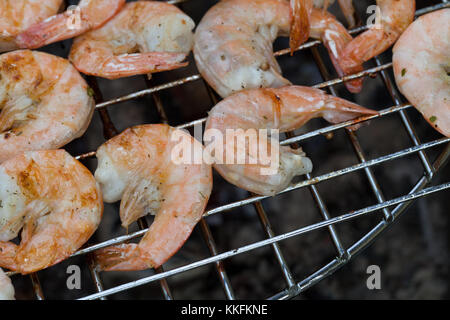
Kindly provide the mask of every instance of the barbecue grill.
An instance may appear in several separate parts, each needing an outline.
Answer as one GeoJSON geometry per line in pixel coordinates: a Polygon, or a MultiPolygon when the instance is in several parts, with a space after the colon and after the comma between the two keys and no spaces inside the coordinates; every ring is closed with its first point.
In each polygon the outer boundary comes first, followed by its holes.
{"type": "MultiPolygon", "coordinates": [[[[364,71],[342,78],[336,77],[320,41],[310,41],[302,45],[292,57],[288,48],[279,50],[275,54],[288,69],[287,73],[316,67],[323,80],[315,84],[307,84],[347,98],[351,98],[342,85],[344,81],[361,77],[376,78],[381,81],[392,103],[388,105],[363,104],[380,111],[378,115],[329,126],[322,120],[315,120],[300,130],[286,135],[281,145],[302,146],[318,169],[296,181],[279,196],[308,190],[319,214],[314,220],[299,226],[283,226],[281,233],[272,225],[279,215],[288,214],[272,206],[269,213],[266,207],[269,197],[253,195],[234,189],[215,174],[214,189],[210,205],[185,246],[189,252],[192,243],[207,247],[207,253],[190,260],[175,257],[164,266],[155,270],[125,273],[121,272],[100,273],[91,254],[97,249],[130,241],[138,241],[148,228],[147,218],[140,219],[134,229],[125,234],[119,228],[118,205],[106,205],[104,218],[111,222],[102,222],[96,235],[70,258],[58,265],[28,276],[9,273],[14,283],[26,286],[23,279],[31,279],[34,297],[41,300],[55,293],[47,293],[45,289],[51,287],[50,282],[65,282],[70,275],[66,271],[68,265],[80,265],[83,275],[82,285],[90,288],[76,292],[70,298],[91,299],[123,298],[128,291],[152,285],[162,291],[162,296],[144,295],[145,299],[175,299],[177,288],[170,285],[171,279],[188,275],[187,281],[175,281],[188,287],[197,281],[207,281],[222,289],[223,298],[239,299],[232,276],[227,269],[227,261],[238,256],[245,258],[265,250],[272,256],[271,268],[278,268],[278,279],[273,291],[265,299],[291,299],[334,273],[367,247],[418,199],[435,193],[449,191],[450,184],[448,180],[438,185],[431,185],[432,181],[445,165],[450,153],[450,139],[431,133],[436,138],[422,143],[410,115],[416,112],[410,104],[404,102],[391,76],[392,63],[383,61],[384,55],[371,60],[364,71]],[[292,265],[303,264],[289,256],[284,245],[287,241],[319,231],[327,232],[332,258],[298,276],[292,270],[292,265]],[[361,174],[365,192],[371,193],[374,200],[359,209],[339,208],[339,214],[331,213],[319,189],[320,184],[330,182],[341,189],[342,178],[353,173],[361,174]],[[376,172],[377,168],[408,156],[420,162],[418,177],[410,191],[394,195],[388,199],[382,192],[393,187],[380,184],[376,172]],[[233,209],[246,216],[244,221],[257,220],[262,225],[263,239],[249,234],[247,242],[233,247],[223,247],[215,237],[213,232],[233,209]],[[401,148],[391,147],[391,152],[368,158],[364,149],[377,148],[372,145],[365,145],[363,137],[382,127],[374,125],[387,117],[398,117],[396,131],[391,135],[405,135],[411,145],[401,148]],[[321,148],[327,148],[327,143],[349,141],[358,161],[339,168],[324,164],[330,159],[314,159],[314,146],[320,139],[321,148]],[[371,216],[376,225],[360,232],[356,240],[349,244],[342,241],[343,234],[339,232],[340,225],[371,216]],[[216,271],[206,280],[198,275],[201,268],[212,268],[216,271]],[[349,128],[356,123],[364,124],[358,132],[349,128]],[[310,59],[301,56],[305,63],[299,61],[299,55],[308,54],[310,59]],[[237,196],[226,196],[232,189],[237,196]],[[338,135],[347,136],[346,140],[338,139],[338,135]],[[256,214],[249,214],[253,205],[256,214]],[[109,285],[103,285],[107,277],[109,285]]],[[[153,75],[153,79],[134,77],[126,80],[110,81],[89,77],[88,82],[95,92],[97,113],[85,137],[69,145],[67,149],[90,168],[95,169],[95,150],[99,145],[99,131],[103,127],[104,139],[108,139],[120,131],[129,126],[143,123],[133,110],[143,107],[149,121],[162,122],[192,131],[194,127],[204,124],[207,109],[197,111],[196,106],[206,104],[204,99],[195,104],[189,103],[199,96],[182,87],[194,85],[197,91],[200,86],[211,102],[206,102],[210,109],[218,101],[218,97],[197,72],[192,57],[188,68],[153,75]],[[115,97],[104,100],[105,87],[115,97]],[[91,140],[86,140],[90,135],[97,135],[91,140]],[[120,111],[111,116],[112,109],[120,111]],[[139,89],[130,93],[130,87],[139,89]],[[173,108],[171,104],[183,105],[173,108]],[[189,114],[184,108],[192,109],[189,114]]],[[[199,0],[174,0],[168,2],[180,6],[198,22],[201,15],[196,13],[206,2],[199,0]]],[[[417,16],[450,6],[449,1],[427,1],[427,7],[418,6],[417,16]]],[[[65,41],[62,48],[60,43],[44,49],[52,53],[67,50],[70,44],[65,41]]],[[[368,27],[364,26],[350,30],[353,35],[363,31],[368,27]]],[[[293,203],[299,213],[303,214],[301,204],[293,203]]],[[[286,41],[280,40],[274,45],[279,46],[286,45],[286,41]]],[[[364,92],[372,89],[366,82],[364,92]]],[[[230,230],[227,236],[234,237],[230,230]]],[[[206,1],[208,7],[214,4],[206,1]]],[[[388,145],[392,141],[382,141],[388,145]]],[[[147,292],[157,292],[149,288],[147,292]]]]}

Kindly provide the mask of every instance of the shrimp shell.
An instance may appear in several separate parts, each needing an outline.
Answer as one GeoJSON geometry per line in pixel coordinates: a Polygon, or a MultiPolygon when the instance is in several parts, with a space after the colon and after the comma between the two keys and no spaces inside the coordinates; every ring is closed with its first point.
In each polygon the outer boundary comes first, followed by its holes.
{"type": "Polygon", "coordinates": [[[65,59],[41,52],[25,50],[20,50],[0,55],[0,163],[24,151],[52,149],[56,149],[81,136],[86,130],[92,118],[95,107],[95,103],[88,85],[75,68],[65,59]]]}
{"type": "Polygon", "coordinates": [[[99,225],[103,211],[103,204],[101,192],[93,176],[89,170],[63,150],[25,152],[5,162],[0,165],[0,218],[0,266],[24,274],[35,272],[53,265],[67,258],[82,246],[92,235],[99,225]],[[10,241],[17,237],[22,228],[21,239],[19,246],[10,241]]]}
{"type": "Polygon", "coordinates": [[[186,132],[164,125],[143,125],[128,129],[119,135],[108,141],[97,150],[99,164],[94,176],[101,185],[106,203],[121,200],[120,215],[123,227],[127,227],[139,218],[149,213],[156,214],[155,220],[139,244],[126,244],[106,248],[96,252],[96,257],[101,269],[106,271],[117,270],[140,270],[159,266],[169,259],[184,243],[203,214],[212,189],[212,167],[202,161],[203,146],[186,132]],[[174,162],[178,154],[180,143],[189,149],[194,148],[193,157],[201,160],[198,164],[174,162]]]}
{"type": "Polygon", "coordinates": [[[401,92],[415,107],[432,127],[444,135],[450,138],[450,13],[450,9],[447,8],[424,15],[411,24],[396,43],[393,50],[393,65],[396,82],[401,92]]]}

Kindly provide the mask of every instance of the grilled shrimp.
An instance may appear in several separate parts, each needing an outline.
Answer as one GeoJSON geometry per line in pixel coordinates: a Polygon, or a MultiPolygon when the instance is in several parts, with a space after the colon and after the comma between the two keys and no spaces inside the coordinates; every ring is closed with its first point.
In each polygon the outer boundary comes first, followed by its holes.
{"type": "Polygon", "coordinates": [[[156,214],[154,222],[139,244],[124,244],[107,248],[97,251],[97,259],[102,270],[140,270],[159,266],[169,259],[184,243],[203,214],[212,189],[212,167],[202,161],[193,164],[188,161],[177,161],[180,145],[179,138],[183,140],[182,144],[189,149],[193,148],[193,157],[202,160],[203,146],[189,134],[165,125],[143,125],[128,129],[107,142],[98,149],[97,156],[99,163],[95,176],[101,186],[106,203],[121,200],[120,215],[123,227],[127,227],[133,222],[149,213],[156,214]]]}
{"type": "Polygon", "coordinates": [[[0,163],[24,151],[51,149],[58,148],[81,136],[87,128],[93,115],[95,104],[87,84],[74,67],[65,59],[41,52],[25,50],[20,50],[0,55],[0,163]]]}
{"type": "Polygon", "coordinates": [[[192,49],[193,41],[193,29],[195,25],[191,18],[185,14],[175,6],[165,3],[153,1],[136,1],[138,2],[127,3],[121,12],[101,28],[87,33],[75,39],[69,58],[78,70],[86,74],[112,79],[141,74],[146,74],[179,68],[188,65],[182,62],[192,49]]]}
{"type": "Polygon", "coordinates": [[[422,16],[412,23],[396,43],[393,50],[393,65],[396,82],[400,90],[415,107],[419,110],[430,125],[445,136],[450,137],[450,17],[450,9],[447,8],[422,16]]]}
{"type": "Polygon", "coordinates": [[[377,112],[364,108],[340,98],[328,95],[321,90],[299,86],[288,86],[276,89],[269,88],[245,90],[235,94],[221,101],[210,112],[207,120],[204,137],[206,149],[214,159],[214,168],[229,182],[249,191],[263,195],[274,195],[287,187],[295,176],[311,172],[312,168],[312,163],[300,149],[296,150],[286,146],[279,146],[279,141],[275,138],[263,140],[270,132],[259,132],[260,129],[275,129],[281,132],[291,131],[299,128],[312,118],[321,117],[332,123],[338,123],[362,116],[376,114],[377,112]],[[260,156],[264,149],[270,154],[270,161],[260,156]],[[234,135],[230,136],[228,131],[233,129],[234,135]],[[258,148],[258,156],[255,156],[255,147],[258,148]],[[239,162],[238,157],[248,160],[239,162]],[[240,144],[234,140],[247,142],[240,144]],[[216,140],[217,136],[226,138],[216,140]],[[225,151],[219,153],[220,148],[225,151]]]}
{"type": "Polygon", "coordinates": [[[415,8],[415,0],[376,0],[381,13],[379,23],[371,25],[369,29],[354,39],[343,49],[342,56],[339,62],[340,66],[346,75],[360,71],[360,66],[365,62],[387,50],[399,37],[414,20],[415,8]]]}
{"type": "MultiPolygon", "coordinates": [[[[36,49],[55,42],[75,37],[84,33],[90,30],[97,29],[117,14],[124,4],[126,0],[81,0],[76,9],[69,8],[66,12],[56,15],[56,11],[46,19],[40,20],[33,24],[17,35],[16,42],[19,48],[36,49]]],[[[35,10],[43,10],[35,8],[37,6],[50,6],[47,4],[41,4],[42,1],[23,1],[25,6],[32,6],[35,10]]],[[[53,8],[58,9],[62,1],[56,1],[44,1],[45,3],[50,2],[53,8]]]]}
{"type": "MultiPolygon", "coordinates": [[[[194,54],[197,66],[201,74],[206,80],[222,97],[226,97],[235,92],[245,89],[268,87],[279,87],[291,84],[288,80],[282,77],[280,68],[273,54],[272,42],[280,35],[288,36],[291,23],[289,2],[282,0],[228,0],[219,2],[208,11],[199,24],[195,33],[194,54]]],[[[313,9],[310,16],[311,29],[310,33],[313,38],[322,38],[339,73],[342,74],[339,67],[340,52],[352,39],[347,30],[330,14],[323,10],[313,9]]],[[[362,80],[346,82],[349,88],[358,87],[362,80]]]]}
{"type": "Polygon", "coordinates": [[[0,267],[26,274],[38,271],[53,265],[69,257],[89,239],[99,225],[103,211],[103,205],[101,193],[92,174],[80,163],[63,150],[28,151],[0,164],[0,267]],[[9,241],[17,237],[22,228],[20,245],[9,241]]]}
{"type": "Polygon", "coordinates": [[[3,271],[0,267],[0,301],[3,300],[15,300],[14,296],[15,292],[14,288],[12,285],[11,281],[3,271]]]}

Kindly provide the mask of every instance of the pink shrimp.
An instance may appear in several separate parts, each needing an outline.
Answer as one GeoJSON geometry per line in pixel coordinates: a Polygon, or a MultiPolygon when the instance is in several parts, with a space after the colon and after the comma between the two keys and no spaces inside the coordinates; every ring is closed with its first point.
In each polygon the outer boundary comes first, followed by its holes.
{"type": "Polygon", "coordinates": [[[10,279],[3,271],[0,267],[0,301],[5,300],[14,300],[15,291],[10,279]]]}
{"type": "Polygon", "coordinates": [[[212,189],[212,167],[204,162],[196,163],[189,162],[198,156],[202,159],[203,146],[186,132],[164,125],[143,125],[128,129],[119,135],[108,141],[98,149],[97,156],[99,163],[95,176],[101,186],[106,203],[121,200],[120,215],[123,227],[127,227],[133,222],[149,213],[156,214],[155,220],[139,244],[124,244],[103,249],[96,252],[96,257],[101,270],[140,270],[159,266],[169,259],[184,243],[203,214],[212,189]],[[193,149],[193,157],[182,161],[178,157],[177,147],[185,146],[189,152],[193,149]]]}
{"type": "Polygon", "coordinates": [[[192,49],[193,41],[193,35],[192,30],[195,26],[194,21],[175,6],[162,2],[152,1],[139,1],[126,4],[121,12],[101,28],[87,33],[75,39],[69,58],[76,68],[83,73],[111,79],[115,79],[140,74],[146,74],[179,68],[188,65],[182,62],[192,49]]]}
{"type": "MultiPolygon", "coordinates": [[[[355,10],[353,6],[352,0],[338,0],[338,2],[342,12],[348,23],[350,28],[354,27],[355,25],[355,18],[354,16],[355,10]]],[[[314,6],[318,8],[322,8],[326,10],[328,6],[335,2],[335,0],[314,0],[314,6]]]]}
{"type": "Polygon", "coordinates": [[[205,142],[207,150],[215,161],[214,168],[228,181],[246,190],[263,195],[274,195],[287,187],[295,176],[311,172],[312,168],[312,163],[301,150],[295,150],[287,146],[278,146],[279,142],[274,138],[267,142],[261,139],[266,133],[261,133],[259,129],[275,129],[281,132],[291,131],[299,128],[312,118],[321,117],[332,123],[337,123],[353,119],[362,116],[377,114],[376,111],[364,108],[343,99],[328,95],[321,90],[299,86],[288,86],[277,89],[267,88],[261,89],[243,90],[221,101],[210,111],[205,128],[205,142]],[[270,153],[270,159],[264,159],[261,155],[262,149],[258,149],[258,157],[252,148],[256,147],[274,151],[270,153]],[[249,160],[238,163],[238,157],[244,155],[244,159],[253,159],[253,163],[249,160]],[[222,137],[218,143],[210,144],[217,136],[222,137]],[[245,142],[248,137],[249,142],[239,145],[235,140],[245,142]],[[236,134],[229,140],[230,129],[236,134]],[[221,147],[222,153],[216,149],[221,147]]]}
{"type": "Polygon", "coordinates": [[[103,205],[101,192],[93,176],[89,170],[63,150],[38,151],[26,152],[8,160],[0,165],[0,233],[0,266],[24,274],[35,272],[53,265],[67,258],[83,245],[92,235],[99,225],[103,211],[103,205]],[[17,237],[21,229],[20,245],[10,241],[17,237]]]}
{"type": "Polygon", "coordinates": [[[349,28],[351,28],[355,27],[356,24],[355,19],[355,10],[353,5],[352,0],[338,0],[339,4],[343,14],[346,19],[348,23],[349,28]]]}
{"type": "Polygon", "coordinates": [[[90,124],[95,108],[95,103],[89,88],[86,82],[75,68],[65,59],[42,52],[27,50],[18,50],[0,55],[0,163],[24,151],[56,149],[63,146],[84,134],[90,124]]]}
{"type": "Polygon", "coordinates": [[[313,6],[313,0],[290,0],[291,10],[291,15],[290,38],[290,43],[291,55],[300,45],[308,40],[310,33],[310,16],[312,12],[313,6]]]}

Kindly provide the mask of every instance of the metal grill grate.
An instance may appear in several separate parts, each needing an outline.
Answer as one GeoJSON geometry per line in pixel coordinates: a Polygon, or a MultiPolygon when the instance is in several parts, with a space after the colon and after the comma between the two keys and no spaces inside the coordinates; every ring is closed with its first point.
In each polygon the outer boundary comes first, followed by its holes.
{"type": "MultiPolygon", "coordinates": [[[[153,282],[159,281],[165,299],[174,299],[166,278],[189,271],[202,266],[213,264],[217,272],[218,278],[228,299],[235,299],[234,291],[222,261],[228,258],[266,246],[270,246],[279,265],[285,282],[285,289],[273,295],[268,299],[288,299],[297,295],[333,273],[366,247],[417,199],[437,192],[450,189],[450,183],[429,187],[432,179],[445,164],[450,154],[450,139],[445,137],[429,142],[421,143],[405,111],[413,106],[402,103],[398,92],[387,71],[392,67],[392,63],[382,64],[378,58],[374,59],[376,66],[343,78],[331,79],[318,50],[321,41],[311,41],[298,48],[298,50],[311,50],[315,61],[325,82],[317,84],[315,88],[327,89],[332,95],[337,95],[334,86],[347,80],[379,74],[383,81],[387,91],[392,98],[393,106],[380,111],[378,115],[325,127],[300,135],[288,134],[286,139],[280,144],[294,146],[298,143],[316,136],[334,132],[339,129],[345,129],[360,163],[314,177],[307,175],[305,180],[291,186],[281,193],[289,192],[305,187],[309,188],[322,217],[320,222],[308,225],[289,232],[275,235],[261,201],[269,197],[253,195],[243,200],[232,202],[207,211],[199,224],[205,242],[210,252],[210,257],[166,271],[162,268],[155,269],[155,274],[113,287],[105,289],[91,255],[95,250],[141,237],[147,232],[148,227],[144,219],[139,220],[139,231],[85,247],[76,252],[73,256],[85,256],[97,292],[84,297],[81,299],[104,299],[111,295],[153,282]],[[279,245],[280,241],[301,235],[322,228],[327,228],[336,250],[336,257],[328,263],[301,281],[296,280],[287,263],[279,245]],[[267,239],[259,241],[228,251],[219,253],[206,218],[250,204],[254,205],[267,239]],[[363,171],[377,200],[376,204],[331,218],[326,206],[316,186],[318,183],[339,177],[357,171],[363,171]],[[370,120],[374,121],[391,114],[399,114],[404,128],[413,144],[410,148],[369,160],[365,156],[357,135],[347,128],[353,124],[370,120]],[[424,173],[409,193],[390,200],[386,200],[372,171],[372,167],[416,153],[423,165],[424,173]],[[343,244],[335,228],[336,224],[370,214],[382,210],[383,216],[377,225],[347,249],[343,244]],[[429,162],[426,150],[443,144],[444,150],[434,163],[429,162]]],[[[126,101],[150,95],[152,96],[162,121],[168,123],[168,119],[158,94],[158,92],[203,79],[197,74],[175,81],[136,92],[113,100],[104,101],[95,78],[88,79],[96,94],[97,106],[105,129],[105,137],[111,137],[117,132],[106,111],[107,107],[126,101]]],[[[38,274],[31,274],[36,299],[45,299],[39,280],[38,274]]],[[[447,1],[443,0],[441,4],[434,5],[417,11],[417,16],[450,6],[447,1]]],[[[181,128],[189,128],[206,122],[204,118],[177,126],[181,128]]],[[[95,156],[95,152],[90,152],[75,157],[80,160],[95,156]]],[[[213,104],[217,103],[214,93],[205,83],[213,104]]],[[[275,53],[276,57],[290,53],[288,48],[275,53]]],[[[364,31],[366,26],[350,30],[353,34],[364,31]]],[[[178,4],[187,0],[175,0],[168,3],[178,4]]]]}

